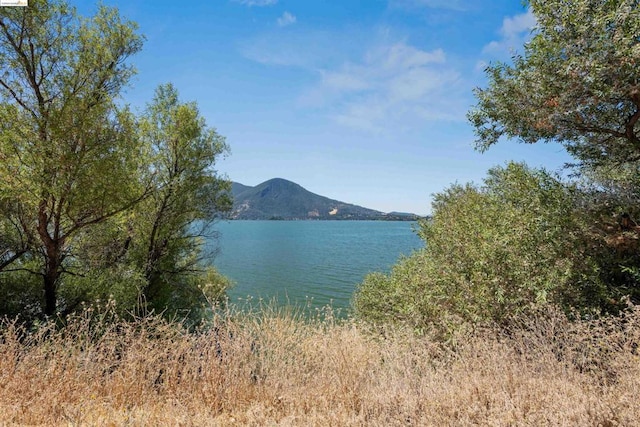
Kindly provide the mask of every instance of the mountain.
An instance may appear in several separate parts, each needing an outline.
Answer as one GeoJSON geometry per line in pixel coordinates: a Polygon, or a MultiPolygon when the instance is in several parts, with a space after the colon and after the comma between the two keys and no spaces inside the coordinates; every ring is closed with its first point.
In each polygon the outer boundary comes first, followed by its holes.
{"type": "Polygon", "coordinates": [[[271,219],[294,220],[312,219],[333,220],[414,220],[416,215],[389,215],[382,212],[331,199],[313,193],[293,182],[279,178],[274,178],[253,187],[234,182],[232,186],[232,194],[234,198],[234,207],[231,215],[232,219],[271,219]]]}

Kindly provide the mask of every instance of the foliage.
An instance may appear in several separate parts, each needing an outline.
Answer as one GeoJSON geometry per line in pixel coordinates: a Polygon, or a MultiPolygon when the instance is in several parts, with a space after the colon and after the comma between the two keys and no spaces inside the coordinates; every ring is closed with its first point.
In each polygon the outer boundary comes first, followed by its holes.
{"type": "Polygon", "coordinates": [[[121,103],[120,94],[135,71],[127,59],[141,49],[142,41],[135,23],[120,18],[117,9],[101,6],[91,19],[81,18],[64,0],[33,0],[27,8],[0,8],[0,183],[0,289],[5,300],[0,310],[3,314],[28,313],[31,317],[39,304],[43,315],[68,314],[87,301],[115,299],[123,311],[156,309],[170,314],[202,311],[188,308],[221,299],[229,281],[199,264],[201,239],[219,213],[230,209],[229,182],[216,175],[215,161],[229,149],[221,135],[207,126],[194,103],[179,103],[177,90],[171,84],[160,86],[143,117],[137,117],[121,103]]]}
{"type": "MultiPolygon", "coordinates": [[[[67,260],[73,256],[73,240],[76,235],[132,206],[146,194],[138,179],[141,159],[140,146],[134,136],[135,126],[133,116],[128,110],[117,105],[116,98],[133,73],[133,69],[126,62],[128,57],[140,50],[142,41],[133,22],[123,21],[115,10],[102,6],[91,20],[81,19],[65,2],[36,0],[26,8],[0,8],[0,150],[2,157],[0,164],[0,179],[3,183],[2,198],[4,227],[10,227],[21,243],[12,253],[16,255],[27,249],[38,266],[30,270],[42,277],[45,298],[44,313],[50,315],[57,311],[57,293],[61,277],[67,270],[67,260]]],[[[12,269],[26,268],[17,256],[5,257],[5,262],[11,259],[12,269]]]]}
{"type": "Polygon", "coordinates": [[[640,228],[633,225],[633,219],[640,219],[640,173],[634,166],[628,164],[622,167],[594,169],[584,176],[581,184],[582,196],[580,207],[589,226],[588,233],[585,237],[589,240],[589,251],[591,257],[597,264],[599,279],[606,287],[610,302],[608,310],[615,311],[616,307],[622,308],[620,302],[626,298],[633,304],[640,304],[640,277],[637,273],[640,268],[640,228]],[[627,216],[632,223],[628,226],[623,226],[622,221],[623,216],[627,216]]]}
{"type": "Polygon", "coordinates": [[[487,66],[488,88],[475,90],[478,104],[467,116],[475,127],[478,148],[484,151],[503,137],[514,138],[526,143],[553,141],[561,142],[578,161],[577,178],[581,188],[574,214],[583,224],[581,247],[591,267],[586,269],[596,273],[599,286],[593,289],[593,273],[587,273],[587,279],[576,277],[574,286],[585,299],[585,304],[599,300],[601,309],[615,312],[621,305],[620,300],[626,296],[634,303],[640,302],[640,262],[639,248],[640,228],[633,226],[621,227],[619,221],[623,214],[638,219],[640,196],[640,177],[638,173],[640,162],[640,39],[640,9],[636,0],[530,0],[529,4],[538,22],[531,41],[526,44],[523,55],[515,55],[512,64],[500,63],[487,66]]]}
{"type": "Polygon", "coordinates": [[[599,278],[597,265],[590,255],[581,212],[576,205],[576,188],[562,183],[558,178],[544,171],[531,169],[522,164],[510,163],[505,167],[491,168],[483,185],[454,185],[434,197],[432,218],[421,222],[419,232],[427,247],[400,262],[389,275],[375,274],[367,277],[355,294],[354,305],[357,316],[379,322],[387,321],[404,322],[421,327],[434,322],[443,325],[465,322],[504,321],[516,315],[550,303],[587,310],[601,307],[607,296],[605,288],[599,278]]]}
{"type": "Polygon", "coordinates": [[[9,273],[0,274],[0,306],[0,313],[5,316],[19,316],[22,320],[29,321],[36,318],[41,314],[42,286],[41,279],[26,270],[9,273]]]}
{"type": "Polygon", "coordinates": [[[178,98],[178,91],[170,84],[158,86],[154,98],[140,124],[142,141],[150,147],[150,170],[155,191],[135,209],[135,217],[132,222],[138,238],[133,240],[132,250],[147,281],[142,293],[144,299],[150,304],[150,308],[161,311],[167,306],[187,310],[200,301],[186,295],[204,295],[198,287],[201,280],[208,281],[212,276],[197,278],[203,271],[198,265],[203,241],[200,237],[207,234],[213,221],[222,213],[231,209],[230,182],[217,176],[214,169],[216,160],[228,150],[225,139],[212,128],[208,128],[195,103],[181,103],[178,98]]]}
{"type": "Polygon", "coordinates": [[[619,165],[640,162],[640,45],[640,9],[636,0],[528,0],[538,23],[531,41],[525,45],[524,55],[515,55],[512,65],[497,62],[485,69],[489,80],[487,89],[476,89],[477,105],[468,115],[476,130],[477,146],[483,150],[496,143],[500,137],[516,138],[523,142],[558,141],[585,166],[619,165]]]}

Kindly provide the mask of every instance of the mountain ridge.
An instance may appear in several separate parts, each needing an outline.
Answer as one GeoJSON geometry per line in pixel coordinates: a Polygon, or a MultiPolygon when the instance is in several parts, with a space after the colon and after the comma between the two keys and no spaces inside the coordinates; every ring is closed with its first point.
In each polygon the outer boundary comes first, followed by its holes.
{"type": "Polygon", "coordinates": [[[253,187],[236,182],[232,182],[232,193],[234,200],[233,210],[230,215],[230,219],[259,220],[414,220],[418,218],[415,214],[396,213],[387,213],[336,200],[310,192],[295,182],[280,178],[273,178],[253,187]]]}

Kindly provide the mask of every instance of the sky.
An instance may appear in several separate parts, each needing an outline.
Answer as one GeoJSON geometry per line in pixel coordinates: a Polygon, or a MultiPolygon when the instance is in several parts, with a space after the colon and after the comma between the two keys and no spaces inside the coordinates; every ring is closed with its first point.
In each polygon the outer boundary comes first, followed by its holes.
{"type": "MultiPolygon", "coordinates": [[[[195,101],[208,125],[226,138],[231,153],[215,165],[218,172],[234,181],[253,186],[275,177],[291,180],[316,194],[386,212],[395,211],[430,214],[432,196],[454,183],[481,182],[489,168],[514,160],[558,172],[570,159],[562,147],[555,144],[524,144],[505,140],[483,153],[474,150],[475,134],[465,115],[476,104],[472,89],[486,86],[485,66],[496,61],[508,61],[514,52],[521,52],[536,19],[518,0],[105,0],[104,4],[117,7],[123,17],[137,22],[146,40],[142,51],[130,59],[138,71],[124,94],[124,101],[141,112],[159,84],[171,82],[177,87],[182,101],[195,101]]],[[[96,5],[92,0],[70,0],[83,15],[93,15],[96,5]]]]}

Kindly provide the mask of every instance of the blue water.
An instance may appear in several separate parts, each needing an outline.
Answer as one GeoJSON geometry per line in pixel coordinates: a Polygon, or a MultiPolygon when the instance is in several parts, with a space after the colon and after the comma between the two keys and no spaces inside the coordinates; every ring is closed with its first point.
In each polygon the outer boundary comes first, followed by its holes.
{"type": "Polygon", "coordinates": [[[423,246],[423,241],[413,232],[414,222],[357,221],[230,221],[217,224],[216,228],[220,234],[216,242],[219,252],[212,262],[219,271],[234,281],[236,285],[228,292],[232,302],[248,298],[275,300],[283,304],[321,306],[331,304],[333,308],[343,309],[349,307],[353,291],[369,272],[388,272],[402,255],[410,255],[412,251],[423,246]]]}

